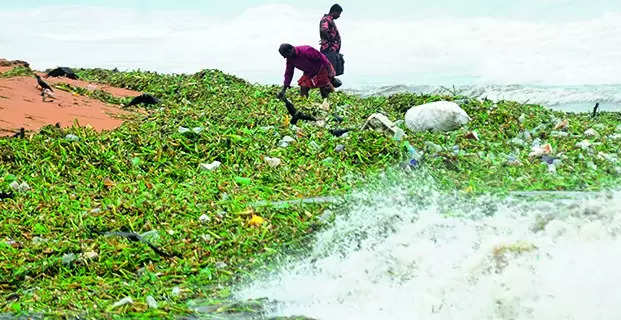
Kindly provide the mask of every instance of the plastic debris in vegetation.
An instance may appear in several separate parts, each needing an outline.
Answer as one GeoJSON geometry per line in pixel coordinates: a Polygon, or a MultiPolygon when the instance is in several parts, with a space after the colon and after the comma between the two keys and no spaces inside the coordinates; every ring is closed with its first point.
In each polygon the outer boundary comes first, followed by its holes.
{"type": "Polygon", "coordinates": [[[442,147],[430,141],[425,141],[425,145],[429,150],[430,152],[434,153],[438,153],[442,151],[443,149],[442,147]]]}
{"type": "Polygon", "coordinates": [[[146,297],[146,302],[150,310],[151,309],[158,309],[158,304],[154,297],[150,295],[146,297]]]}
{"type": "Polygon", "coordinates": [[[551,137],[556,138],[562,138],[570,136],[568,132],[560,131],[552,131],[550,134],[551,137]]]}
{"type": "Polygon", "coordinates": [[[337,145],[335,148],[335,152],[339,152],[339,153],[344,151],[345,150],[345,146],[341,144],[337,145]]]}
{"type": "Polygon", "coordinates": [[[526,146],[526,142],[523,140],[519,138],[514,138],[510,140],[510,144],[518,146],[526,146]]]}
{"type": "Polygon", "coordinates": [[[452,131],[458,129],[472,120],[469,115],[454,102],[446,101],[439,101],[410,108],[406,113],[405,118],[406,127],[414,132],[419,132],[431,130],[434,131],[452,131]]]}
{"type": "Polygon", "coordinates": [[[529,155],[529,157],[540,157],[544,155],[551,154],[552,152],[552,147],[550,144],[546,144],[542,146],[534,145],[531,150],[532,151],[529,155]]]}
{"type": "Polygon", "coordinates": [[[292,137],[288,136],[284,136],[279,142],[279,147],[285,148],[289,146],[290,144],[295,142],[296,140],[292,137]]]}
{"type": "Polygon", "coordinates": [[[555,125],[554,130],[567,130],[569,126],[569,120],[567,119],[560,121],[555,125]]]}
{"type": "Polygon", "coordinates": [[[130,305],[134,303],[133,299],[130,297],[126,297],[117,302],[113,304],[111,308],[117,308],[126,305],[130,305]]]}
{"type": "Polygon", "coordinates": [[[81,140],[80,139],[78,136],[71,134],[67,134],[65,137],[66,140],[74,142],[77,141],[81,140]]]}
{"type": "Polygon", "coordinates": [[[522,166],[522,162],[514,155],[509,155],[507,158],[506,164],[510,166],[512,166],[517,167],[522,166]]]}
{"type": "Polygon", "coordinates": [[[361,130],[369,130],[367,129],[373,130],[391,135],[394,137],[397,129],[402,130],[396,126],[393,121],[390,120],[386,115],[379,113],[375,113],[368,117],[366,121],[361,128],[361,130]]]}
{"type": "Polygon", "coordinates": [[[473,140],[478,141],[480,140],[477,132],[475,131],[469,131],[471,132],[467,132],[464,137],[467,139],[469,139],[473,140]]]}
{"type": "Polygon", "coordinates": [[[63,255],[61,259],[63,265],[69,265],[74,262],[78,258],[76,254],[72,253],[68,253],[68,254],[63,255]]]}
{"type": "Polygon", "coordinates": [[[518,119],[519,123],[522,124],[526,121],[526,116],[525,114],[521,114],[519,118],[518,119]]]}
{"type": "Polygon", "coordinates": [[[592,143],[588,140],[584,140],[582,141],[577,143],[576,146],[577,147],[585,151],[589,150],[592,145],[592,143]]]}
{"type": "Polygon", "coordinates": [[[394,135],[393,136],[393,140],[398,141],[402,141],[406,136],[405,131],[398,127],[395,127],[394,135]]]}
{"type": "Polygon", "coordinates": [[[210,164],[204,163],[200,164],[200,169],[204,171],[212,171],[220,167],[221,166],[221,162],[217,161],[213,161],[215,162],[209,163],[210,164]]]}
{"type": "Polygon", "coordinates": [[[31,188],[28,183],[25,182],[19,183],[17,181],[13,181],[10,185],[9,183],[9,187],[18,192],[26,192],[31,190],[31,188]]]}
{"type": "Polygon", "coordinates": [[[199,222],[203,224],[210,222],[211,218],[208,215],[204,214],[199,217],[199,222]]]}
{"type": "Polygon", "coordinates": [[[265,156],[267,157],[264,157],[264,160],[270,167],[275,168],[281,165],[282,161],[281,159],[274,157],[274,158],[265,156]]]}
{"type": "Polygon", "coordinates": [[[595,138],[599,138],[600,136],[600,134],[594,129],[589,129],[585,131],[584,135],[587,137],[595,138]]]}
{"type": "Polygon", "coordinates": [[[419,167],[422,156],[407,140],[404,144],[404,145],[408,154],[408,159],[402,166],[402,167],[411,169],[415,169],[419,167]]]}

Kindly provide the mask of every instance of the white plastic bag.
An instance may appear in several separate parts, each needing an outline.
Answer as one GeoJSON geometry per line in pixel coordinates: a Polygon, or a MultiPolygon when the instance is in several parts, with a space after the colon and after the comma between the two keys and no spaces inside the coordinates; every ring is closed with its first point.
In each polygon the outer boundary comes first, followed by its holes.
{"type": "Polygon", "coordinates": [[[413,107],[408,110],[405,116],[405,122],[407,127],[414,132],[419,132],[428,130],[441,131],[450,131],[455,130],[468,123],[471,119],[465,111],[459,107],[456,103],[447,101],[440,101],[413,107]]]}

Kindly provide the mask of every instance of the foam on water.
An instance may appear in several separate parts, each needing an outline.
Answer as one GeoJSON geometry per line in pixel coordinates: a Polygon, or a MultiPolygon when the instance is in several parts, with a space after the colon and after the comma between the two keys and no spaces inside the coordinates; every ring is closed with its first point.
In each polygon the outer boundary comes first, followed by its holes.
{"type": "Polygon", "coordinates": [[[444,87],[434,86],[412,86],[401,85],[395,86],[367,87],[363,89],[346,90],[349,92],[363,96],[381,95],[386,96],[398,93],[452,94],[456,93],[462,95],[481,99],[486,98],[496,101],[503,100],[516,101],[522,103],[538,104],[558,110],[570,112],[590,112],[596,103],[600,103],[601,110],[610,111],[621,111],[621,85],[593,85],[571,86],[549,86],[515,85],[475,85],[444,87]]]}
{"type": "Polygon", "coordinates": [[[337,214],[334,225],[319,234],[309,256],[286,263],[282,269],[242,288],[236,295],[241,300],[266,297],[278,303],[271,316],[286,316],[301,315],[318,319],[611,319],[617,317],[621,309],[621,240],[621,194],[617,193],[591,199],[532,203],[517,200],[471,199],[435,192],[424,175],[394,178],[369,190],[352,195],[348,205],[337,214]]]}

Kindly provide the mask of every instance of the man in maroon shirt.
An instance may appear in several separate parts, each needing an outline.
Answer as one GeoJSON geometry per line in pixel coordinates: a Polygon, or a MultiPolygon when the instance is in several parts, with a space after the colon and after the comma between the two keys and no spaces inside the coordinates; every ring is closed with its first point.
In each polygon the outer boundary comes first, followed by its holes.
{"type": "Polygon", "coordinates": [[[299,79],[298,84],[301,87],[300,92],[302,96],[307,97],[311,88],[319,88],[322,96],[325,100],[334,89],[331,82],[335,75],[333,67],[329,60],[321,53],[312,47],[308,46],[299,46],[295,47],[289,44],[282,44],[279,49],[280,54],[286,59],[286,69],[284,77],[284,84],[282,90],[278,95],[280,98],[284,97],[287,89],[291,87],[291,83],[294,73],[295,68],[302,70],[304,72],[303,76],[299,79]]]}

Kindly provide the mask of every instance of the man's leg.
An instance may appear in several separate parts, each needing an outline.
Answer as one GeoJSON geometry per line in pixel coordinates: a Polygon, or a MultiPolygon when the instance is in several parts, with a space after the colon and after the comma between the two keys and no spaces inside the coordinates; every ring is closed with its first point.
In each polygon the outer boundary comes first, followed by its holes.
{"type": "Polygon", "coordinates": [[[309,96],[309,94],[310,88],[306,87],[300,87],[300,95],[306,98],[310,97],[309,96]]]}
{"type": "Polygon", "coordinates": [[[320,87],[320,92],[323,99],[327,99],[328,98],[330,93],[333,90],[329,87],[322,87],[321,89],[320,87]]]}

